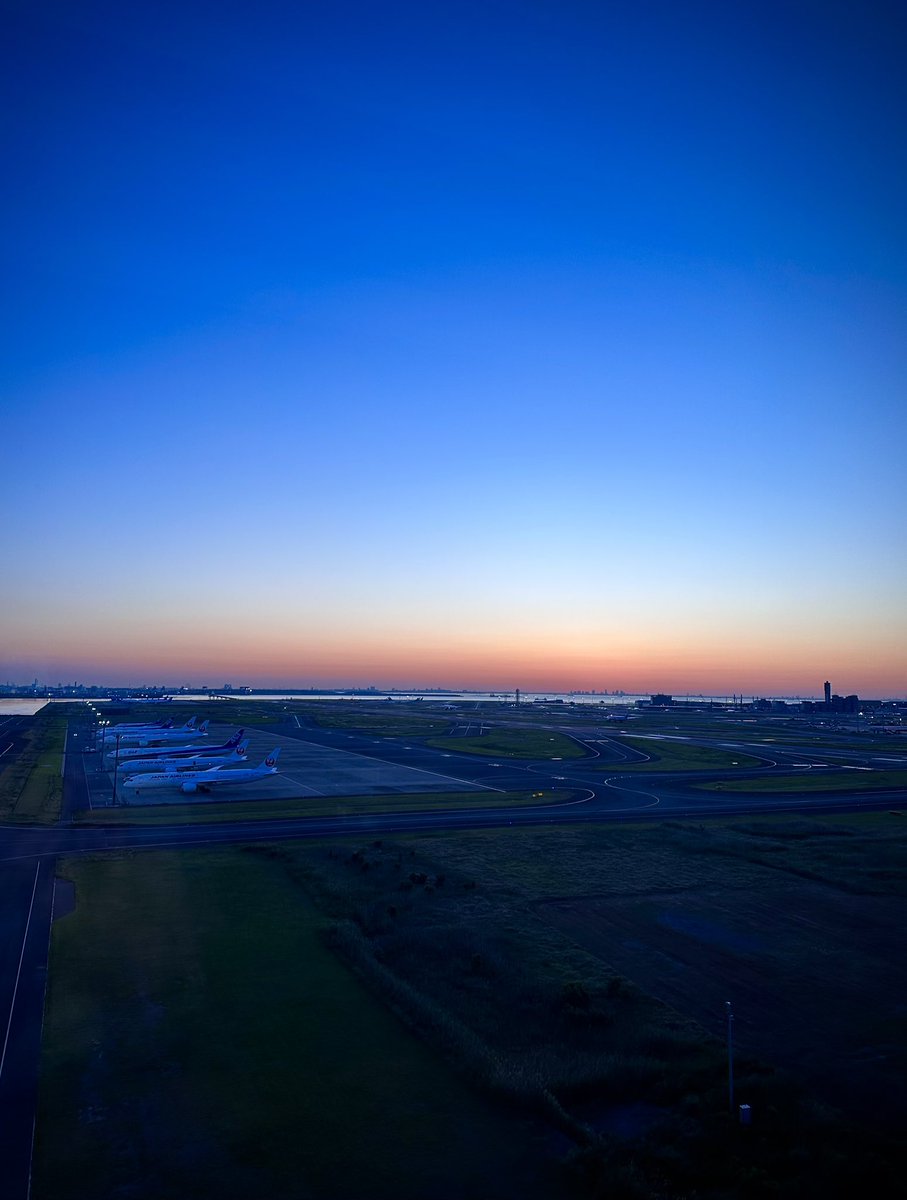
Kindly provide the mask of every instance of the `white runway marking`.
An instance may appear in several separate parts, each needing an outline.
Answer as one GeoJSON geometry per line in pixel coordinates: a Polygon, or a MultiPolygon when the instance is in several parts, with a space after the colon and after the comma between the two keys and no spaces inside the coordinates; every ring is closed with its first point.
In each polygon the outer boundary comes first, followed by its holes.
{"type": "Polygon", "coordinates": [[[647,734],[639,733],[635,732],[631,735],[635,738],[647,740],[683,741],[691,740],[687,736],[679,735],[653,734],[647,734]]]}
{"type": "MultiPolygon", "coordinates": [[[[283,772],[278,772],[278,777],[287,780],[297,786],[303,788],[317,796],[325,797],[327,794],[306,784],[283,772]]],[[[283,798],[276,797],[273,799],[278,800],[283,798]]]]}
{"type": "MultiPolygon", "coordinates": [[[[494,787],[490,784],[482,784],[474,779],[458,779],[456,775],[443,775],[437,770],[427,770],[423,767],[407,767],[407,763],[397,762],[389,762],[384,758],[376,758],[375,762],[382,762],[389,767],[397,767],[403,770],[412,770],[419,775],[433,775],[437,779],[446,779],[451,784],[467,784],[471,787],[484,787],[486,792],[506,792],[506,787],[494,787]]],[[[369,755],[362,755],[365,759],[369,755]]]]}
{"type": "MultiPolygon", "coordinates": [[[[346,750],[341,753],[380,763],[385,766],[408,770],[424,775],[459,783],[463,783],[488,790],[502,792],[506,790],[477,782],[450,776],[421,768],[395,763],[390,760],[385,760],[372,755],[367,755],[360,752],[346,750]]],[[[312,746],[320,750],[326,749],[315,743],[304,742],[300,744],[312,746]]]]}

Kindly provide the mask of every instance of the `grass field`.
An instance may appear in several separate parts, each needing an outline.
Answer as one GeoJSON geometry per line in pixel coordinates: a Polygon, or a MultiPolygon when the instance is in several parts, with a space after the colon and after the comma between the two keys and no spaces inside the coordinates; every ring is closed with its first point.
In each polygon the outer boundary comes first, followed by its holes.
{"type": "Polygon", "coordinates": [[[697,784],[698,788],[706,790],[756,793],[845,792],[849,791],[860,792],[878,789],[907,789],[907,771],[893,770],[877,770],[846,769],[828,771],[818,770],[792,775],[770,775],[759,779],[737,780],[697,784]]]}
{"type": "Polygon", "coordinates": [[[298,708],[296,712],[312,719],[319,727],[363,732],[376,736],[401,737],[425,737],[444,731],[450,724],[449,718],[442,716],[431,718],[408,712],[401,713],[398,705],[390,704],[376,712],[374,703],[365,708],[361,705],[357,708],[332,708],[327,706],[298,708]],[[388,712],[388,708],[395,710],[388,712]]]}
{"type": "MultiPolygon", "coordinates": [[[[197,723],[207,720],[213,723],[223,723],[235,728],[240,725],[267,728],[287,720],[291,702],[262,701],[237,698],[223,701],[187,701],[177,700],[161,706],[117,706],[117,711],[109,716],[112,723],[153,722],[164,720],[172,720],[175,727],[181,726],[193,716],[197,717],[197,723]]],[[[106,715],[106,705],[99,705],[102,717],[106,715]]]]}
{"type": "Polygon", "coordinates": [[[817,725],[813,719],[797,716],[740,719],[725,715],[671,713],[653,715],[642,712],[634,715],[629,728],[634,732],[741,739],[764,744],[769,752],[772,744],[785,745],[809,744],[819,748],[865,751],[869,750],[896,751],[907,746],[907,738],[876,733],[871,726],[866,726],[858,732],[849,728],[836,729],[817,725]]]}
{"type": "Polygon", "coordinates": [[[439,811],[453,809],[551,804],[568,801],[573,793],[565,791],[479,792],[472,791],[462,793],[389,794],[332,798],[330,802],[318,799],[218,802],[81,810],[76,813],[76,821],[81,824],[109,825],[114,824],[144,825],[199,824],[215,822],[345,815],[368,813],[439,811]]]}
{"type": "Polygon", "coordinates": [[[583,757],[584,751],[574,740],[562,734],[546,729],[513,729],[490,727],[484,735],[476,737],[439,737],[427,738],[425,745],[445,750],[495,757],[518,759],[561,759],[583,757]]]}
{"type": "Polygon", "coordinates": [[[567,1148],[574,1197],[720,1198],[888,1196],[905,1165],[896,1123],[907,1099],[901,917],[907,884],[907,823],[892,815],[822,820],[775,818],[636,826],[545,828],[258,846],[252,851],[145,852],[67,861],[64,871],[76,883],[77,911],[54,926],[33,1196],[38,1200],[193,1195],[196,1184],[222,1197],[557,1196],[545,1146],[567,1148]],[[737,1007],[737,1099],[753,1104],[754,1128],[740,1133],[725,1114],[724,1001],[737,1007]],[[811,1094],[850,1107],[852,1121],[814,1102],[811,1094]]]}
{"type": "Polygon", "coordinates": [[[650,761],[613,764],[608,765],[608,771],[668,771],[728,768],[753,768],[762,765],[762,760],[745,753],[652,738],[626,736],[620,738],[620,744],[650,756],[650,761]]]}
{"type": "Polygon", "coordinates": [[[896,1143],[877,1133],[876,1123],[895,1120],[907,1097],[903,995],[907,982],[899,954],[907,845],[907,825],[892,816],[878,821],[820,822],[784,819],[659,826],[490,831],[283,849],[289,863],[304,874],[320,905],[336,918],[335,947],[427,1037],[450,1050],[489,1086],[537,1106],[557,1123],[557,1110],[594,1131],[577,1157],[589,1167],[590,1195],[849,1196],[862,1187],[886,1196],[891,1174],[904,1168],[896,1143]],[[723,1123],[725,1064],[721,1040],[726,998],[735,1000],[738,1025],[738,1098],[754,1105],[758,1131],[749,1144],[737,1142],[723,1123]],[[656,1129],[619,1141],[609,1132],[612,1115],[636,1104],[655,1107],[656,1129]],[[803,1079],[818,1097],[850,1107],[850,1118],[824,1111],[792,1080],[803,1079]]]}
{"type": "Polygon", "coordinates": [[[67,724],[66,719],[49,708],[39,712],[29,723],[21,740],[17,739],[8,755],[7,764],[0,774],[0,819],[47,824],[56,822],[61,815],[62,793],[62,776],[61,771],[67,724]]]}
{"type": "Polygon", "coordinates": [[[211,1195],[223,1200],[376,1198],[547,1197],[561,1194],[552,1158],[536,1139],[537,1123],[507,1112],[469,1087],[377,1001],[323,943],[323,920],[289,872],[266,851],[148,853],[66,861],[61,870],[75,885],[77,910],[54,926],[46,1013],[32,1200],[89,1200],[122,1195],[138,1200],[211,1195]]]}

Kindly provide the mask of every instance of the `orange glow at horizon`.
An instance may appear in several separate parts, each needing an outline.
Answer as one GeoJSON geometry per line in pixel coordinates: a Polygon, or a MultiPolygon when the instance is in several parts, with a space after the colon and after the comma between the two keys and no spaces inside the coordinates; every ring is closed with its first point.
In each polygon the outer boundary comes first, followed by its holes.
{"type": "Polygon", "coordinates": [[[848,646],[846,652],[824,639],[732,637],[643,638],[637,633],[618,642],[577,631],[558,638],[505,638],[490,630],[446,639],[412,634],[409,638],[354,637],[282,638],[272,633],[225,639],[219,631],[194,630],[191,637],[170,634],[148,654],[137,648],[135,636],[82,637],[78,654],[69,651],[68,638],[61,635],[32,657],[47,664],[45,683],[66,679],[103,683],[158,683],[218,686],[224,683],[275,688],[342,687],[440,687],[537,692],[598,691],[762,694],[819,695],[825,678],[832,679],[836,692],[866,695],[901,695],[905,688],[905,664],[868,642],[848,646]]]}

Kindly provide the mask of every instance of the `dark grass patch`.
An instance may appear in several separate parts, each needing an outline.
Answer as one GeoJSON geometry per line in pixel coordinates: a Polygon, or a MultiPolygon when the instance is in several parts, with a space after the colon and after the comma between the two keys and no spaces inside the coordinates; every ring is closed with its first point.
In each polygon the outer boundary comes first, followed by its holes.
{"type": "Polygon", "coordinates": [[[620,739],[621,746],[626,745],[649,756],[649,762],[606,764],[606,769],[611,773],[659,771],[672,771],[726,768],[753,769],[765,764],[759,758],[742,752],[649,738],[626,736],[620,739]]]}
{"type": "Polygon", "coordinates": [[[559,733],[544,729],[510,729],[490,727],[485,734],[475,737],[427,738],[426,745],[444,750],[475,754],[491,757],[530,759],[576,758],[585,756],[586,751],[571,738],[559,733]]]}
{"type": "Polygon", "coordinates": [[[378,844],[292,849],[294,865],[343,932],[335,943],[381,994],[409,997],[400,1009],[422,1035],[449,1049],[485,1085],[541,1110],[552,1099],[563,1113],[560,1123],[594,1164],[581,1185],[595,1192],[632,1162],[643,1194],[743,1195],[772,1178],[783,1195],[807,1194],[819,1178],[824,1195],[845,1196],[864,1171],[878,1186],[903,1164],[894,1142],[878,1129],[902,1084],[904,1035],[896,1011],[903,986],[884,979],[884,963],[898,954],[900,910],[870,864],[864,872],[874,892],[858,902],[841,886],[859,861],[887,853],[904,861],[899,822],[825,833],[823,823],[781,819],[762,822],[490,832],[384,840],[378,844]],[[725,1110],[724,1000],[731,996],[738,1007],[738,1096],[757,1112],[758,1133],[741,1141],[725,1110]],[[595,1129],[594,1113],[635,1103],[653,1104],[666,1114],[655,1136],[595,1129]],[[809,1090],[850,1107],[850,1118],[813,1103],[809,1090]],[[889,1016],[873,1027],[871,1012],[889,1016]],[[875,1054],[892,1056],[880,1069],[875,1054]]]}
{"type": "Polygon", "coordinates": [[[538,1142],[538,1122],[508,1113],[470,1088],[374,999],[322,941],[325,922],[302,891],[280,848],[256,847],[248,854],[240,849],[115,855],[67,861],[62,868],[77,886],[77,910],[53,929],[32,1195],[55,1200],[121,1195],[144,1200],[209,1192],[220,1197],[376,1197],[559,1196],[556,1167],[538,1142]]]}
{"type": "Polygon", "coordinates": [[[0,773],[0,819],[48,824],[59,820],[62,802],[62,759],[66,735],[67,719],[49,705],[27,721],[25,727],[14,732],[13,745],[2,760],[5,765],[0,773]]]}
{"type": "Polygon", "coordinates": [[[389,704],[396,711],[388,712],[383,708],[376,713],[374,704],[367,709],[362,706],[344,709],[324,706],[318,708],[306,707],[305,714],[312,722],[321,728],[340,729],[382,737],[426,737],[444,730],[449,726],[450,720],[440,716],[433,718],[407,713],[401,714],[397,706],[389,704]]]}
{"type": "Polygon", "coordinates": [[[700,790],[757,793],[862,792],[876,790],[907,790],[907,771],[893,770],[870,770],[838,768],[812,770],[793,775],[773,774],[755,779],[701,783],[694,785],[700,790]]]}
{"type": "Polygon", "coordinates": [[[474,791],[462,793],[390,793],[324,799],[305,797],[296,800],[228,801],[206,801],[189,804],[146,805],[78,811],[75,816],[76,823],[92,825],[145,825],[202,824],[227,821],[273,820],[371,813],[424,812],[464,809],[556,804],[568,801],[574,793],[549,791],[510,792],[474,791]]]}

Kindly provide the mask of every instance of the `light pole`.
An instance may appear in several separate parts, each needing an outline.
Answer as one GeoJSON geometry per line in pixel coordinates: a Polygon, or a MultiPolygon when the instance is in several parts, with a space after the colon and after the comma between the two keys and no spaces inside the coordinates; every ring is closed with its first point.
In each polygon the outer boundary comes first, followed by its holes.
{"type": "Polygon", "coordinates": [[[116,744],[114,770],[113,787],[113,793],[112,800],[114,806],[117,802],[117,786],[118,764],[119,747],[120,739],[120,735],[119,732],[116,736],[116,744]]]}
{"type": "Polygon", "coordinates": [[[733,1063],[733,1033],[734,1017],[732,1009],[731,1002],[726,1001],[727,1025],[728,1065],[728,1086],[729,1110],[732,1114],[734,1110],[734,1086],[733,1063]]]}

